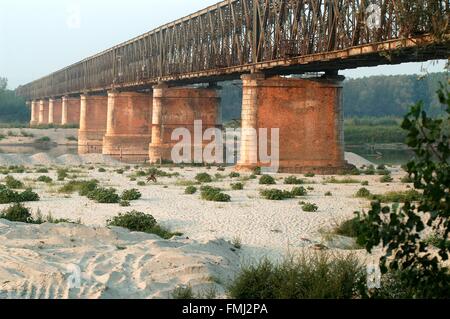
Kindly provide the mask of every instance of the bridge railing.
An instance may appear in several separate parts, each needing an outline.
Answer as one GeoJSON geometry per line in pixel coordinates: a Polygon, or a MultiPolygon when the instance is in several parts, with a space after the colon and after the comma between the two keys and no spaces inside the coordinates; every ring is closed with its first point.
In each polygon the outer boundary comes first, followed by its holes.
{"type": "Polygon", "coordinates": [[[165,25],[152,31],[17,89],[17,94],[31,99],[55,96],[132,83],[142,82],[155,83],[160,78],[210,70],[242,66],[260,62],[265,62],[345,49],[358,45],[374,43],[425,33],[439,33],[441,28],[448,28],[449,0],[226,0],[186,17],[165,25]]]}

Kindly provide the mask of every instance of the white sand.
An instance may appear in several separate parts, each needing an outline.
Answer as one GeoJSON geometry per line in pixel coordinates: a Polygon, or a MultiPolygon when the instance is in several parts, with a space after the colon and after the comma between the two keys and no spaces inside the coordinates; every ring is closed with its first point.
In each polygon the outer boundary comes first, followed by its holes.
{"type": "MultiPolygon", "coordinates": [[[[211,286],[211,278],[221,277],[219,282],[225,282],[242,263],[248,263],[266,256],[277,261],[290,253],[312,252],[317,244],[325,244],[335,251],[340,252],[349,244],[347,240],[339,238],[330,243],[323,234],[339,223],[353,217],[354,211],[367,210],[369,201],[353,197],[362,184],[324,184],[325,175],[308,178],[309,184],[303,186],[315,188],[305,198],[280,201],[270,201],[261,199],[259,191],[269,186],[259,186],[258,180],[245,181],[245,191],[230,191],[230,184],[239,180],[228,177],[211,185],[223,188],[232,198],[231,203],[215,203],[202,201],[199,195],[184,195],[185,187],[176,185],[182,180],[192,181],[198,172],[207,172],[212,175],[218,173],[228,176],[232,168],[220,173],[216,169],[192,168],[175,168],[170,172],[178,172],[181,177],[161,178],[156,185],[137,187],[137,181],[129,181],[134,169],[121,175],[114,171],[119,163],[100,155],[82,156],[66,155],[55,160],[60,164],[65,163],[70,166],[94,162],[107,162],[114,165],[94,165],[107,168],[106,174],[85,169],[79,176],[84,179],[98,179],[103,187],[116,187],[120,192],[126,189],[137,188],[143,195],[141,199],[133,202],[131,207],[123,208],[116,204],[109,205],[99,204],[74,194],[68,197],[55,191],[64,183],[59,182],[53,186],[33,182],[34,189],[42,197],[40,202],[25,204],[35,213],[39,210],[43,215],[51,214],[58,218],[80,219],[87,226],[57,225],[30,226],[0,221],[0,298],[8,293],[14,297],[20,296],[30,298],[111,298],[119,297],[152,298],[167,298],[170,292],[179,284],[189,284],[197,290],[206,289],[211,286]],[[104,228],[107,220],[121,212],[125,212],[135,210],[151,214],[164,226],[174,231],[182,232],[189,240],[178,239],[167,241],[160,240],[151,235],[131,234],[124,230],[104,228]],[[80,290],[68,290],[64,283],[68,276],[63,274],[68,264],[77,264],[86,275],[80,290]],[[300,200],[317,204],[320,210],[316,213],[304,213],[299,204],[300,200]],[[239,237],[243,246],[238,255],[230,250],[231,246],[227,242],[239,237]],[[324,196],[329,190],[334,196],[324,196]],[[116,247],[128,247],[124,251],[116,247]]],[[[368,189],[374,193],[384,193],[391,190],[406,190],[407,186],[399,181],[406,174],[397,168],[392,170],[395,181],[389,184],[379,184],[380,176],[358,176],[353,178],[359,181],[369,181],[368,189]]],[[[42,173],[13,174],[18,179],[35,180],[42,173]]],[[[289,190],[294,186],[284,185],[281,179],[289,175],[278,174],[278,185],[268,187],[289,190]]],[[[367,165],[366,161],[356,156],[347,156],[354,166],[367,165]]],[[[44,156],[36,156],[35,161],[53,162],[44,156]]],[[[48,175],[56,181],[56,173],[53,169],[48,175]]],[[[216,284],[219,294],[223,294],[223,287],[216,284]]],[[[360,255],[365,256],[364,251],[356,251],[360,255]]],[[[1,210],[9,205],[0,205],[1,210]]]]}
{"type": "Polygon", "coordinates": [[[195,291],[204,292],[214,289],[219,296],[224,294],[224,287],[214,282],[228,282],[238,267],[238,255],[230,249],[231,245],[222,240],[207,241],[199,242],[180,238],[169,241],[162,240],[156,236],[140,233],[131,233],[121,228],[105,229],[97,229],[79,225],[66,224],[56,225],[46,224],[39,226],[11,223],[0,219],[0,298],[52,299],[58,298],[169,298],[177,286],[191,286],[195,291]],[[70,289],[69,283],[73,283],[75,287],[70,289]],[[80,286],[76,285],[78,277],[80,286]]]}

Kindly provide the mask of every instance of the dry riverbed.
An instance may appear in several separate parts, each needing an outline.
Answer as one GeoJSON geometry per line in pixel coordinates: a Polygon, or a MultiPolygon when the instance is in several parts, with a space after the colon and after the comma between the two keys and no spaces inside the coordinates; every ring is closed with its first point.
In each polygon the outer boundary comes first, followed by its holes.
{"type": "MultiPolygon", "coordinates": [[[[351,176],[351,183],[338,184],[330,180],[331,176],[298,177],[304,179],[308,196],[276,202],[261,198],[260,190],[276,188],[289,191],[295,186],[283,184],[287,174],[274,175],[278,185],[261,186],[258,179],[249,179],[250,173],[231,178],[232,167],[223,171],[216,168],[178,167],[164,167],[160,169],[175,176],[158,178],[158,182],[142,184],[147,178],[136,174],[147,167],[131,167],[109,160],[107,164],[98,164],[106,159],[101,156],[82,157],[68,156],[57,159],[47,159],[50,165],[27,166],[25,173],[9,173],[39,194],[41,201],[26,203],[33,213],[80,221],[82,225],[67,224],[34,226],[0,221],[0,297],[63,298],[112,298],[116,297],[165,298],[180,284],[192,286],[198,290],[214,287],[219,296],[224,294],[224,283],[229,281],[241,264],[256,261],[263,257],[279,260],[288,254],[294,254],[326,247],[337,252],[355,251],[359,256],[366,256],[363,250],[349,250],[353,245],[351,240],[332,240],[329,235],[333,228],[354,216],[354,212],[369,209],[369,201],[355,196],[364,181],[369,183],[366,188],[374,194],[408,190],[408,185],[400,181],[406,174],[398,167],[389,168],[394,182],[381,184],[379,175],[351,176]],[[66,194],[58,192],[70,179],[57,181],[57,167],[70,169],[69,178],[80,180],[97,179],[101,187],[114,187],[120,195],[124,190],[136,188],[142,195],[141,199],[131,202],[131,207],[122,207],[117,204],[100,204],[77,194],[66,194]],[[184,235],[163,241],[154,235],[131,233],[122,229],[109,229],[105,227],[108,219],[133,210],[153,215],[162,226],[184,235]],[[199,194],[185,195],[186,186],[193,184],[198,173],[221,174],[210,185],[221,189],[231,197],[231,202],[222,203],[202,201],[199,194]],[[76,290],[67,289],[67,266],[78,267],[83,274],[82,287],[76,290]],[[317,205],[317,212],[303,212],[300,200],[317,205]],[[54,182],[47,184],[35,181],[42,175],[50,177],[54,182]],[[244,190],[231,190],[231,183],[244,183],[244,190]],[[37,173],[44,167],[49,168],[49,173],[37,173]],[[236,243],[240,243],[243,248],[235,249],[236,243]]],[[[358,166],[369,163],[353,154],[347,154],[347,159],[358,166]]],[[[338,181],[348,177],[334,176],[338,181]]],[[[0,205],[1,211],[10,205],[0,205]]]]}

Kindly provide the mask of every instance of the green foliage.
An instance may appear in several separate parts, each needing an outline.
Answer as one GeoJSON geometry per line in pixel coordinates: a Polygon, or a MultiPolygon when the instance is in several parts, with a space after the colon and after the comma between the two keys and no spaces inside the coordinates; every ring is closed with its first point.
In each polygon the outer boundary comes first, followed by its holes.
{"type": "Polygon", "coordinates": [[[261,190],[260,193],[262,197],[268,200],[279,201],[287,199],[291,199],[295,197],[292,193],[288,191],[284,191],[277,189],[268,189],[266,190],[261,190]]]}
{"type": "Polygon", "coordinates": [[[49,184],[53,182],[53,179],[48,176],[41,176],[36,180],[39,182],[41,182],[49,184]]]}
{"type": "Polygon", "coordinates": [[[132,211],[124,214],[120,214],[111,219],[107,221],[108,226],[113,226],[125,228],[131,231],[139,232],[143,232],[157,235],[164,239],[169,239],[177,235],[181,235],[178,233],[172,233],[158,224],[155,218],[151,215],[136,211],[132,211]]]}
{"type": "Polygon", "coordinates": [[[290,176],[285,179],[284,182],[287,185],[301,185],[305,183],[303,179],[300,179],[295,176],[290,176]]]}
{"type": "Polygon", "coordinates": [[[0,78],[0,118],[3,123],[14,123],[13,127],[28,126],[29,119],[31,118],[30,109],[26,104],[25,100],[21,97],[16,96],[15,92],[7,89],[7,79],[3,78],[0,78]]]}
{"type": "Polygon", "coordinates": [[[195,178],[197,182],[202,183],[211,183],[213,180],[211,176],[207,173],[198,173],[195,178]]]}
{"type": "Polygon", "coordinates": [[[405,184],[409,184],[414,183],[413,179],[408,175],[404,176],[401,180],[401,182],[405,184]]]}
{"type": "Polygon", "coordinates": [[[98,172],[101,173],[105,173],[106,171],[106,169],[101,167],[101,168],[98,169],[98,172]]]}
{"type": "Polygon", "coordinates": [[[259,184],[262,185],[275,185],[276,183],[275,178],[269,175],[264,175],[260,177],[259,184]]]}
{"type": "Polygon", "coordinates": [[[280,264],[276,264],[267,259],[263,260],[256,265],[244,266],[228,288],[230,297],[236,299],[335,299],[350,299],[357,298],[364,294],[366,279],[366,271],[355,256],[333,256],[326,254],[318,254],[307,257],[291,258],[280,264]]]}
{"type": "Polygon", "coordinates": [[[362,188],[360,189],[359,189],[355,196],[359,198],[370,198],[371,194],[372,195],[370,191],[366,188],[362,188]]]}
{"type": "Polygon", "coordinates": [[[120,206],[123,207],[130,207],[131,205],[131,203],[129,201],[125,200],[121,200],[119,203],[120,206]]]}
{"type": "Polygon", "coordinates": [[[28,189],[21,193],[19,193],[6,187],[2,185],[0,185],[0,204],[18,203],[25,202],[33,202],[38,201],[40,200],[39,196],[30,189],[28,189]]]}
{"type": "Polygon", "coordinates": [[[191,287],[189,286],[186,287],[180,286],[176,288],[175,288],[171,295],[173,300],[191,300],[195,299],[195,296],[191,287]]]}
{"type": "MultiPolygon", "coordinates": [[[[358,238],[363,232],[363,227],[361,221],[359,217],[354,218],[343,222],[335,228],[334,233],[338,235],[343,236],[354,238],[358,238]]],[[[358,241],[358,245],[362,246],[365,244],[363,243],[358,241]]]]}
{"type": "Polygon", "coordinates": [[[393,182],[393,180],[392,176],[388,175],[384,175],[380,178],[380,182],[383,183],[389,183],[393,182]]]}
{"type": "Polygon", "coordinates": [[[329,191],[327,192],[326,192],[324,196],[329,197],[333,196],[333,194],[329,191]]]}
{"type": "Polygon", "coordinates": [[[11,176],[7,175],[4,180],[7,187],[11,189],[20,189],[24,188],[24,184],[20,181],[11,176]]]}
{"type": "Polygon", "coordinates": [[[193,194],[197,193],[198,190],[197,187],[193,186],[188,186],[187,188],[186,186],[185,193],[185,194],[189,195],[193,195],[193,194]]]}
{"type": "Polygon", "coordinates": [[[327,178],[323,181],[326,183],[333,184],[359,184],[360,182],[361,181],[351,178],[338,179],[335,177],[329,177],[331,178],[327,178]]]}
{"type": "Polygon", "coordinates": [[[3,210],[0,214],[0,219],[5,219],[14,222],[30,223],[32,221],[32,217],[30,212],[28,208],[24,207],[23,205],[19,203],[15,203],[15,204],[3,210]]]}
{"type": "Polygon", "coordinates": [[[221,192],[221,189],[208,186],[205,186],[201,188],[201,197],[202,199],[207,201],[222,202],[230,202],[232,198],[228,195],[221,192]]]}
{"type": "Polygon", "coordinates": [[[398,192],[394,191],[381,195],[373,195],[368,198],[374,201],[378,201],[384,203],[396,203],[415,202],[420,200],[422,196],[421,195],[418,191],[414,190],[410,190],[401,192],[403,191],[398,192]]]}
{"type": "Polygon", "coordinates": [[[95,188],[95,189],[87,194],[88,198],[102,204],[109,204],[118,203],[120,202],[120,198],[117,192],[118,191],[113,188],[95,188]]]}
{"type": "Polygon", "coordinates": [[[403,205],[383,206],[378,201],[373,203],[370,211],[362,217],[362,224],[363,230],[358,239],[365,244],[366,249],[370,252],[381,244],[385,252],[381,259],[380,265],[383,273],[393,272],[399,275],[397,282],[401,285],[402,291],[406,291],[409,296],[415,298],[450,298],[450,275],[449,270],[444,263],[448,261],[450,248],[447,244],[450,230],[450,194],[448,186],[450,182],[450,141],[449,134],[450,112],[450,93],[442,87],[438,92],[440,102],[445,105],[447,114],[445,119],[433,119],[428,116],[421,102],[413,106],[401,126],[408,132],[407,144],[415,151],[415,157],[407,166],[407,172],[414,182],[414,187],[418,190],[422,190],[423,194],[418,199],[418,206],[411,201],[406,201],[403,205]],[[420,234],[427,228],[439,237],[437,241],[436,252],[432,252],[429,241],[420,234]]]}
{"type": "Polygon", "coordinates": [[[259,176],[262,174],[262,169],[261,167],[257,167],[253,169],[253,173],[254,175],[259,176]]]}
{"type": "Polygon", "coordinates": [[[36,170],[36,173],[43,174],[48,174],[49,172],[50,171],[46,168],[40,168],[36,170]]]}
{"type": "Polygon", "coordinates": [[[310,203],[302,203],[302,210],[305,212],[317,212],[319,208],[318,207],[316,204],[310,203]]]}
{"type": "Polygon", "coordinates": [[[239,190],[243,190],[244,188],[244,184],[242,183],[235,183],[231,184],[231,186],[232,190],[239,191],[239,190]]]}
{"type": "Polygon", "coordinates": [[[36,202],[40,200],[40,198],[38,194],[34,192],[30,189],[28,189],[23,192],[19,194],[19,202],[36,202]]]}
{"type": "Polygon", "coordinates": [[[122,193],[121,198],[123,200],[128,201],[132,201],[140,199],[142,196],[142,194],[136,189],[132,189],[130,190],[126,190],[122,193]]]}
{"type": "Polygon", "coordinates": [[[137,185],[141,187],[146,186],[146,183],[143,181],[139,181],[138,180],[137,185]]]}
{"type": "Polygon", "coordinates": [[[312,178],[316,176],[315,175],[314,173],[306,173],[308,174],[303,175],[308,178],[312,178]]]}
{"type": "Polygon", "coordinates": [[[34,141],[35,144],[46,144],[51,143],[51,139],[49,137],[45,136],[40,138],[39,138],[34,141]]]}
{"type": "Polygon", "coordinates": [[[307,195],[307,190],[303,187],[294,187],[291,192],[292,195],[296,197],[308,196],[307,195]]]}
{"type": "Polygon", "coordinates": [[[239,178],[241,175],[240,174],[236,172],[231,172],[233,173],[230,173],[229,177],[232,178],[239,178]]]}
{"type": "Polygon", "coordinates": [[[58,181],[63,181],[69,176],[68,174],[68,170],[66,169],[58,169],[57,172],[57,177],[58,181]]]}

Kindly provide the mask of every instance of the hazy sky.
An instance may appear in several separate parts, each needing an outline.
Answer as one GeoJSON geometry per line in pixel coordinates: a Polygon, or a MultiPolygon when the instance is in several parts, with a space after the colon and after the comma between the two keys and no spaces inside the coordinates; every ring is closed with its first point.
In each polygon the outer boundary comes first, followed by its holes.
{"type": "MultiPolygon", "coordinates": [[[[38,0],[0,0],[0,76],[6,76],[9,80],[9,87],[14,88],[21,84],[29,82],[131,38],[151,30],[163,24],[192,13],[218,1],[219,0],[38,0]]],[[[343,74],[349,77],[354,77],[383,74],[403,74],[420,73],[423,65],[431,72],[441,71],[446,63],[442,61],[435,65],[428,63],[419,63],[344,71],[343,74]]]]}

